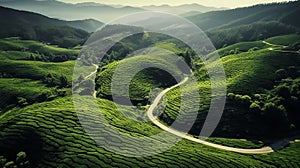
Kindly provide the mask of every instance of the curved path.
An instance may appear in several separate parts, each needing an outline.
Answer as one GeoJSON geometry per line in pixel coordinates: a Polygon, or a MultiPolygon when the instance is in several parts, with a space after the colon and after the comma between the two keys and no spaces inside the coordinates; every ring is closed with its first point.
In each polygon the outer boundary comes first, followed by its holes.
{"type": "Polygon", "coordinates": [[[91,72],[90,74],[85,77],[85,79],[86,79],[97,73],[97,71],[99,67],[99,66],[95,64],[91,64],[95,67],[95,71],[91,72]]]}
{"type": "Polygon", "coordinates": [[[270,147],[265,147],[257,149],[247,149],[230,147],[212,143],[196,138],[192,137],[192,136],[187,134],[183,132],[181,132],[166,126],[159,121],[153,114],[153,112],[155,108],[158,104],[164,95],[169,91],[187,82],[188,81],[188,77],[185,77],[181,82],[173,86],[162,91],[155,99],[149,108],[147,112],[147,115],[148,117],[155,125],[164,130],[179,137],[186,139],[208,146],[223,150],[235,152],[245,154],[264,154],[273,152],[272,148],[270,147]]]}

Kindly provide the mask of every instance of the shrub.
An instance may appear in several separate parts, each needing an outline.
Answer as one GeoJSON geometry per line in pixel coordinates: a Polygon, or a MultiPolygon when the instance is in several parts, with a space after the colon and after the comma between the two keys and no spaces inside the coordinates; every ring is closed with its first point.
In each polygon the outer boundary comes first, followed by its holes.
{"type": "Polygon", "coordinates": [[[254,98],[257,100],[262,100],[262,96],[259,94],[254,94],[254,98]]]}
{"type": "Polygon", "coordinates": [[[4,167],[4,166],[7,161],[7,159],[5,157],[1,156],[0,157],[0,167],[4,167]]]}
{"type": "Polygon", "coordinates": [[[26,99],[22,97],[18,97],[17,99],[18,103],[19,106],[24,107],[28,105],[28,103],[26,99]]]}
{"type": "Polygon", "coordinates": [[[260,111],[261,107],[260,108],[259,102],[256,101],[252,103],[251,104],[249,108],[254,111],[260,111]]]}
{"type": "Polygon", "coordinates": [[[11,162],[7,162],[4,166],[3,168],[16,168],[16,167],[13,161],[9,161],[11,162]]]}
{"type": "Polygon", "coordinates": [[[19,168],[29,167],[29,162],[26,157],[27,157],[26,153],[24,152],[19,152],[16,157],[16,161],[15,162],[18,168],[21,167],[19,168]]]}

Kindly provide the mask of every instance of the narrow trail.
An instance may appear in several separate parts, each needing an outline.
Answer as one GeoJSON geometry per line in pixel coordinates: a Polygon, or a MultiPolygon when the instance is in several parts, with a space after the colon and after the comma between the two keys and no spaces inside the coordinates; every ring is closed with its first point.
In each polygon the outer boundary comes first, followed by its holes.
{"type": "Polygon", "coordinates": [[[281,50],[283,49],[288,47],[289,46],[281,45],[273,44],[266,41],[262,41],[263,43],[270,46],[273,46],[267,49],[271,51],[276,51],[284,53],[289,53],[300,54],[300,51],[285,50],[281,50]],[[277,48],[272,48],[272,47],[276,47],[277,48]]]}
{"type": "Polygon", "coordinates": [[[188,77],[185,77],[181,82],[173,86],[162,91],[155,99],[152,104],[149,108],[147,112],[147,115],[150,120],[157,126],[165,131],[166,131],[179,137],[198,143],[211,147],[212,147],[223,150],[235,152],[245,154],[265,154],[269,153],[274,152],[272,148],[267,146],[267,147],[260,148],[256,149],[247,149],[230,147],[212,143],[193,137],[192,136],[182,132],[176,130],[166,126],[159,121],[157,119],[153,114],[153,112],[156,107],[164,95],[169,91],[187,82],[188,81],[188,77]]]}

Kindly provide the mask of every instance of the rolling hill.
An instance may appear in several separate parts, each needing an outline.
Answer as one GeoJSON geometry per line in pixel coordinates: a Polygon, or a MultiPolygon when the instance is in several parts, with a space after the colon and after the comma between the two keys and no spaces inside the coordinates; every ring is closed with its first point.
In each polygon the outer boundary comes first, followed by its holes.
{"type": "MultiPolygon", "coordinates": [[[[197,114],[195,123],[187,136],[202,139],[199,134],[211,103],[211,84],[207,72],[207,68],[197,55],[181,41],[162,34],[146,32],[127,37],[111,47],[99,65],[92,65],[93,59],[81,62],[77,57],[82,42],[90,34],[82,29],[87,29],[98,25],[92,20],[82,21],[63,21],[46,17],[38,14],[4,8],[0,8],[1,13],[0,42],[0,167],[66,167],[196,167],[300,167],[299,140],[300,122],[299,106],[300,102],[300,39],[295,18],[288,20],[288,14],[297,15],[298,6],[294,11],[296,2],[278,4],[262,5],[246,8],[202,14],[208,18],[221,17],[229,12],[227,24],[221,19],[215,23],[210,19],[210,28],[206,29],[209,35],[214,37],[213,42],[221,41],[216,52],[220,54],[227,78],[227,98],[223,115],[217,129],[207,141],[227,146],[248,149],[254,149],[266,146],[272,147],[271,152],[262,154],[241,154],[211,147],[185,139],[180,140],[167,150],[160,150],[178,138],[174,133],[166,133],[161,136],[162,130],[153,123],[146,114],[150,104],[160,91],[174,85],[183,78],[191,78],[190,73],[178,72],[183,59],[190,65],[196,80],[196,86],[189,80],[183,84],[181,90],[177,87],[168,91],[154,110],[155,119],[165,126],[178,122],[179,126],[172,128],[179,130],[196,118],[191,114],[197,114]],[[118,88],[123,88],[123,81],[130,80],[130,99],[134,105],[118,104],[112,100],[111,86],[113,75],[117,73],[124,73],[116,82],[118,88]],[[130,73],[133,66],[144,66],[143,62],[165,66],[172,70],[177,77],[172,78],[170,73],[154,68],[149,68],[135,74],[130,73]],[[254,17],[257,22],[250,22],[242,14],[243,9],[252,18],[250,13],[260,9],[264,15],[270,10],[270,16],[263,19],[254,17]],[[181,57],[177,60],[173,60],[161,50],[152,50],[152,52],[134,52],[145,47],[153,47],[168,50],[181,57]],[[90,90],[81,90],[76,88],[77,83],[94,87],[90,90]],[[235,15],[236,10],[243,21],[231,23],[228,20],[239,20],[235,15]],[[131,157],[139,151],[149,155],[142,157],[131,157]],[[192,95],[199,91],[200,101],[196,106],[193,101],[199,98],[192,95]],[[281,11],[282,19],[278,19],[274,9],[281,11]],[[73,69],[77,59],[81,66],[79,69],[73,69]],[[187,101],[182,104],[182,95],[187,96],[187,101]],[[106,122],[97,120],[101,115],[106,122]],[[112,148],[118,151],[126,155],[111,151],[112,148]],[[79,102],[80,108],[73,105],[79,102]],[[131,56],[132,51],[138,56],[131,56]],[[95,102],[94,107],[88,102],[95,102]],[[93,75],[97,77],[91,81],[93,75]],[[178,113],[183,112],[186,116],[178,113]]],[[[111,39],[106,34],[114,35],[120,29],[128,32],[142,28],[120,25],[108,25],[102,34],[96,34],[95,38],[88,41],[92,44],[99,38],[111,39]]],[[[57,4],[59,1],[38,1],[28,0],[23,2],[14,0],[1,3],[17,3],[57,4]]],[[[99,9],[102,5],[94,3],[81,3],[73,6],[99,9]]],[[[218,64],[212,61],[208,66],[213,68],[218,64]]],[[[124,97],[124,92],[120,92],[115,96],[124,97]]],[[[199,23],[204,23],[202,15],[199,23]]]]}
{"type": "MultiPolygon", "coordinates": [[[[211,148],[184,139],[170,149],[160,154],[146,157],[128,157],[111,152],[97,145],[81,127],[70,96],[58,97],[41,103],[27,104],[20,104],[20,107],[10,109],[0,116],[0,157],[13,160],[20,151],[25,151],[31,167],[75,167],[79,166],[104,167],[133,167],[137,166],[146,167],[160,166],[197,167],[201,166],[208,167],[212,165],[222,167],[249,167],[253,166],[274,167],[296,166],[300,164],[299,155],[299,142],[294,142],[284,149],[269,154],[257,155],[245,155],[211,148]]],[[[236,44],[220,50],[218,52],[226,53],[236,48],[242,48],[235,54],[224,55],[222,59],[229,78],[229,90],[236,94],[257,93],[246,89],[251,87],[245,86],[243,81],[256,82],[266,75],[255,76],[244,78],[245,72],[253,68],[258,75],[257,70],[263,68],[264,73],[268,74],[279,68],[288,67],[287,64],[295,63],[296,55],[282,54],[276,51],[269,51],[269,45],[263,45],[259,42],[236,44]],[[258,47],[258,50],[248,50],[247,45],[251,48],[258,47]],[[269,62],[278,57],[282,58],[275,61],[269,62]],[[262,62],[269,65],[260,66],[262,62]]],[[[153,135],[161,132],[161,130],[148,121],[146,115],[139,112],[133,107],[122,105],[121,111],[115,107],[114,103],[107,99],[97,98],[97,102],[103,114],[112,126],[126,136],[133,137],[141,137],[153,135]]],[[[50,92],[56,88],[49,87],[35,79],[31,79],[1,78],[1,91],[5,94],[16,89],[12,95],[16,97],[24,96],[29,100],[31,95],[40,93],[39,89],[50,92]],[[21,93],[30,93],[27,97],[21,93]]],[[[211,138],[210,142],[246,148],[256,148],[262,145],[247,141],[237,139],[233,140],[225,138],[211,138]]],[[[178,102],[176,90],[167,94],[168,99],[167,106],[164,112],[171,119],[175,114],[178,102]]],[[[232,130],[231,126],[234,122],[231,109],[239,110],[239,106],[233,106],[232,102],[228,102],[227,107],[230,111],[226,111],[219,129],[228,128],[232,130]]],[[[130,86],[134,88],[139,88],[143,82],[149,82],[156,87],[160,87],[157,79],[149,80],[150,75],[144,76],[149,71],[136,75],[135,81],[140,82],[130,86]],[[138,80],[143,78],[147,81],[138,80]]],[[[1,43],[11,43],[12,50],[16,50],[20,47],[41,44],[28,41],[14,41],[9,39],[1,43]]],[[[28,61],[29,67],[26,73],[30,73],[30,69],[37,69],[32,74],[44,73],[37,68],[44,64],[50,67],[52,63],[43,63],[36,61],[28,61]]],[[[65,73],[70,78],[74,64],[70,62],[71,66],[66,66],[67,62],[62,62],[52,70],[54,74],[56,69],[65,68],[65,73]]],[[[295,39],[292,35],[266,39],[269,42],[275,42],[279,45],[287,39],[295,39]]],[[[97,110],[93,109],[83,102],[83,108],[89,109],[88,116],[94,119],[98,114],[97,110]]],[[[106,135],[111,137],[110,141],[119,145],[123,140],[106,130],[106,135]]],[[[103,67],[103,71],[99,71],[99,76],[103,76],[103,73],[113,71],[113,66],[118,62],[114,62],[103,67]]],[[[120,62],[135,62],[143,60],[145,56],[124,59],[120,62]]],[[[162,47],[180,51],[174,44],[155,44],[162,47]]],[[[17,65],[16,59],[21,57],[16,54],[13,58],[9,57],[3,60],[17,65]]],[[[205,71],[201,68],[194,73],[199,79],[205,75],[205,71]]],[[[206,87],[205,76],[199,85],[204,92],[206,87]]],[[[136,149],[131,146],[121,146],[130,152],[136,149]]],[[[166,141],[172,140],[174,134],[164,137],[166,141]]],[[[158,142],[150,137],[145,140],[150,143],[158,142]]],[[[142,96],[144,91],[137,91],[135,97],[142,96]]],[[[85,96],[82,102],[88,99],[95,99],[91,96],[85,96]]],[[[243,121],[238,127],[248,126],[243,121]]],[[[188,85],[184,90],[193,91],[188,85]]],[[[264,88],[265,82],[257,84],[264,88]]],[[[93,127],[95,123],[89,122],[89,126],[93,127]]],[[[64,49],[54,48],[53,52],[64,49]]],[[[234,115],[241,114],[234,110],[234,115]]],[[[9,52],[5,46],[6,51],[2,54],[9,52]]],[[[160,120],[165,121],[161,115],[160,120]]],[[[103,126],[104,131],[108,126],[103,126]]],[[[142,105],[141,109],[147,109],[142,105]]],[[[245,115],[238,115],[244,118],[245,115]]]]}
{"type": "Polygon", "coordinates": [[[66,21],[55,19],[50,18],[42,15],[30,12],[16,10],[4,7],[0,7],[0,23],[1,21],[0,36],[1,38],[12,37],[20,37],[23,39],[27,39],[36,40],[61,46],[62,47],[72,47],[84,42],[85,39],[89,36],[89,32],[94,31],[100,27],[102,23],[94,20],[70,21],[66,21]]]}
{"type": "Polygon", "coordinates": [[[53,27],[57,26],[58,27],[66,27],[66,26],[78,29],[81,29],[88,32],[92,32],[96,31],[99,27],[103,25],[104,24],[100,22],[92,19],[81,20],[71,21],[65,21],[57,19],[50,18],[36,13],[24,11],[23,10],[21,11],[3,7],[0,6],[0,22],[4,25],[13,25],[11,24],[27,25],[42,26],[53,27]]]}
{"type": "Polygon", "coordinates": [[[294,2],[265,4],[257,5],[249,7],[220,11],[214,11],[186,17],[191,21],[205,31],[211,40],[214,44],[216,48],[221,48],[238,42],[242,42],[262,40],[271,37],[281,35],[291,34],[300,32],[300,27],[299,23],[297,19],[300,15],[300,1],[292,1],[294,2]]]}

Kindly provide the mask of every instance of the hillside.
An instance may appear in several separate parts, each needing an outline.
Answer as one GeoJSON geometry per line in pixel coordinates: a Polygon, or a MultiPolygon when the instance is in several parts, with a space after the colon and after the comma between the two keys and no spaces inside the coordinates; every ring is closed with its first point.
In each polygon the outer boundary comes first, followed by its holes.
{"type": "Polygon", "coordinates": [[[1,7],[0,8],[0,21],[2,24],[0,30],[0,38],[13,37],[20,37],[24,39],[36,40],[61,46],[62,47],[72,47],[84,42],[84,40],[88,37],[89,33],[85,31],[94,31],[102,25],[102,23],[94,20],[72,21],[64,21],[56,19],[49,18],[45,16],[38,14],[30,12],[22,11],[1,7]]]}
{"type": "Polygon", "coordinates": [[[24,25],[45,26],[50,27],[66,27],[66,26],[84,30],[84,31],[93,32],[101,26],[104,24],[100,22],[92,19],[79,20],[73,21],[65,21],[57,19],[50,18],[36,13],[24,11],[24,9],[21,11],[3,7],[0,6],[0,22],[3,24],[11,25],[15,24],[24,25]]]}
{"type": "Polygon", "coordinates": [[[296,27],[300,27],[299,22],[295,20],[300,14],[300,8],[299,1],[293,1],[295,2],[283,3],[278,3],[259,5],[254,6],[221,11],[215,11],[197,15],[189,17],[187,18],[204,30],[214,29],[229,28],[238,26],[251,24],[255,22],[277,21],[283,23],[287,25],[291,25],[296,27]]]}
{"type": "MultiPolygon", "coordinates": [[[[167,35],[148,31],[142,27],[136,27],[128,25],[108,25],[100,32],[95,33],[86,41],[91,32],[101,23],[91,19],[87,20],[64,21],[47,17],[39,14],[0,7],[0,168],[63,167],[116,167],[120,168],[143,167],[187,167],[191,168],[208,167],[216,168],[223,167],[300,167],[300,112],[300,27],[296,20],[299,12],[299,1],[276,4],[268,4],[230,10],[203,13],[193,12],[184,13],[201,27],[205,23],[205,31],[218,49],[206,55],[199,55],[182,41],[167,35]],[[219,92],[212,92],[223,88],[224,83],[227,89],[225,107],[219,123],[210,138],[202,130],[210,108],[219,110],[220,106],[211,106],[215,98],[223,95],[219,92]],[[219,75],[219,62],[224,68],[227,81],[211,80],[208,69],[214,74],[219,75]],[[115,43],[114,38],[134,32],[142,32],[127,37],[115,43]],[[102,43],[114,45],[111,47],[95,46],[102,43]],[[220,62],[214,61],[217,52],[220,56],[220,62]],[[207,62],[203,62],[203,57],[210,58],[207,62]],[[103,47],[107,53],[102,52],[103,47]]],[[[93,16],[94,12],[101,9],[103,13],[116,12],[109,17],[145,9],[120,6],[108,6],[97,3],[68,4],[53,0],[5,0],[0,3],[42,12],[60,17],[71,18],[93,16]],[[78,16],[83,13],[87,15],[78,16]]],[[[163,6],[151,6],[180,12],[179,7],[183,10],[199,10],[204,7],[192,4],[177,7],[163,6]]],[[[157,22],[153,18],[145,21],[150,25],[169,23],[163,19],[157,22]]],[[[210,113],[214,120],[208,122],[209,129],[213,128],[218,114],[210,113]]],[[[175,30],[178,25],[172,26],[168,30],[175,30]]],[[[190,35],[191,40],[197,36],[190,35]]]]}
{"type": "MultiPolygon", "coordinates": [[[[221,122],[215,131],[213,136],[230,137],[267,138],[285,136],[289,133],[299,129],[298,113],[295,111],[299,97],[297,88],[299,87],[299,78],[300,62],[298,49],[289,49],[279,45],[275,46],[258,41],[257,42],[239,43],[218,50],[222,57],[221,59],[224,65],[225,71],[227,78],[227,88],[228,96],[221,122]],[[269,121],[268,117],[272,118],[269,121]]],[[[198,135],[206,116],[210,101],[208,98],[210,93],[210,84],[207,78],[206,69],[201,66],[201,62],[196,61],[193,65],[200,68],[194,72],[198,81],[203,81],[199,83],[202,99],[198,119],[190,133],[198,135]]],[[[167,103],[166,108],[160,119],[170,126],[176,118],[178,114],[180,94],[178,94],[178,90],[174,90],[169,93],[167,98],[170,102],[167,103]]],[[[278,44],[283,43],[288,39],[295,39],[288,42],[291,44],[297,44],[300,40],[299,35],[291,35],[287,36],[282,36],[266,39],[266,41],[277,41],[278,44]]]]}

